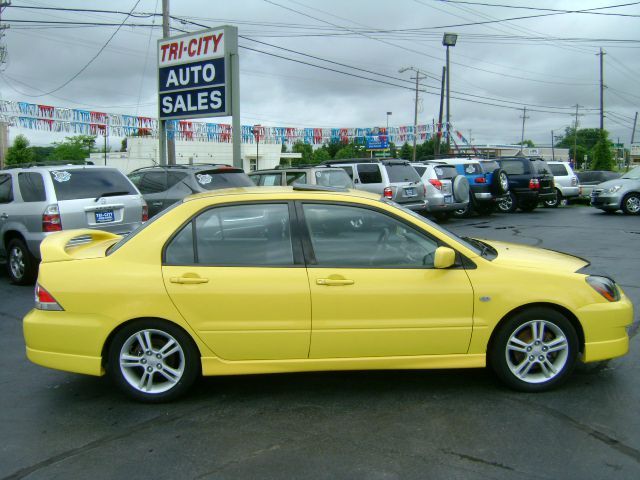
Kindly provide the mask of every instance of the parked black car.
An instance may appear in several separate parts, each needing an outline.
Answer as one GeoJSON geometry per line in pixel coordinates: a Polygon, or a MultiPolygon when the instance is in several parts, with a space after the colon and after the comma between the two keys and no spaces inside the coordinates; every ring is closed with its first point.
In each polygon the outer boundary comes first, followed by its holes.
{"type": "Polygon", "coordinates": [[[502,158],[498,160],[502,170],[507,173],[509,182],[509,194],[497,204],[498,211],[509,213],[519,208],[523,211],[533,211],[540,202],[556,199],[556,193],[553,174],[545,161],[540,158],[532,158],[520,156],[502,158]]]}
{"type": "Polygon", "coordinates": [[[150,217],[151,217],[190,194],[225,188],[252,186],[255,185],[242,169],[223,164],[195,164],[193,165],[179,165],[144,167],[133,171],[128,174],[129,179],[133,182],[142,194],[147,203],[150,217]]]}

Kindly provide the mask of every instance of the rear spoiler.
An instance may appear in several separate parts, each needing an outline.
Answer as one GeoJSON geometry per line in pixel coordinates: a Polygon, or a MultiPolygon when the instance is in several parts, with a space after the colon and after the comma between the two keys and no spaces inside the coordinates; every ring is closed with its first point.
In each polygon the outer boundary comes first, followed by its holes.
{"type": "Polygon", "coordinates": [[[123,236],[104,231],[88,229],[75,229],[58,232],[48,236],[41,242],[40,249],[42,263],[58,262],[86,258],[93,258],[104,256],[105,249],[99,247],[102,245],[106,246],[114,243],[123,236]]]}

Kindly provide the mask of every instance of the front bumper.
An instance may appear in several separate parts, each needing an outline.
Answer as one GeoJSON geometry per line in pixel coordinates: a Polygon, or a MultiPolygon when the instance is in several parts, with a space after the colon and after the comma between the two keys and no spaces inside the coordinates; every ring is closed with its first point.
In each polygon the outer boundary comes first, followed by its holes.
{"type": "Polygon", "coordinates": [[[584,330],[585,340],[583,362],[593,362],[622,356],[628,352],[629,346],[628,328],[631,324],[633,319],[633,306],[630,300],[623,294],[621,299],[616,302],[599,303],[586,306],[576,312],[584,330]]]}
{"type": "Polygon", "coordinates": [[[614,195],[593,195],[593,192],[590,198],[592,206],[597,208],[612,209],[620,209],[621,201],[621,197],[614,195]]]}

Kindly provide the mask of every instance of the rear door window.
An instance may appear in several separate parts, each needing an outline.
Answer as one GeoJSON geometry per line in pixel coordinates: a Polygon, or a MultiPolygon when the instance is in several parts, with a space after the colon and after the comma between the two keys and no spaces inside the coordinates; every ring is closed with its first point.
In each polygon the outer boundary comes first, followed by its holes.
{"type": "Polygon", "coordinates": [[[382,183],[382,178],[379,165],[377,164],[357,164],[357,170],[361,183],[366,184],[378,183],[382,183]]]}
{"type": "Polygon", "coordinates": [[[260,186],[281,186],[282,173],[277,173],[275,174],[262,174],[259,181],[260,186]]]}
{"type": "Polygon", "coordinates": [[[50,173],[58,201],[91,198],[98,198],[104,196],[129,195],[138,195],[138,193],[128,179],[119,170],[105,169],[72,169],[62,170],[53,170],[50,173]]]}
{"type": "Polygon", "coordinates": [[[317,170],[315,173],[316,183],[317,185],[326,186],[348,188],[352,188],[353,184],[349,176],[344,170],[340,169],[333,170],[317,170]]]}
{"type": "Polygon", "coordinates": [[[452,179],[454,178],[459,174],[454,166],[446,165],[440,165],[433,168],[436,174],[438,179],[452,179]]]}
{"type": "Polygon", "coordinates": [[[568,174],[566,167],[562,164],[550,164],[549,167],[554,176],[567,176],[568,174]]]}
{"type": "Polygon", "coordinates": [[[167,173],[163,171],[157,171],[155,172],[144,172],[134,173],[129,176],[129,178],[139,190],[143,194],[149,194],[160,193],[166,190],[166,185],[167,173]]]}
{"type": "Polygon", "coordinates": [[[287,172],[286,175],[286,183],[287,185],[291,185],[295,183],[304,184],[308,183],[307,182],[307,174],[304,172],[287,172]]]}
{"type": "Polygon", "coordinates": [[[44,183],[41,173],[29,172],[18,173],[18,182],[21,195],[24,202],[41,202],[46,201],[46,195],[44,183]]]}
{"type": "Polygon", "coordinates": [[[534,160],[536,161],[531,161],[531,164],[534,171],[535,172],[540,175],[548,175],[552,176],[553,175],[549,166],[545,161],[541,160],[534,160]]]}
{"type": "Polygon", "coordinates": [[[13,200],[12,183],[11,179],[11,175],[7,174],[0,174],[0,204],[9,203],[13,200]]]}
{"type": "Polygon", "coordinates": [[[206,170],[195,173],[195,179],[198,185],[205,190],[214,190],[218,189],[239,187],[254,186],[253,182],[242,170],[230,168],[226,169],[206,170]]]}
{"type": "Polygon", "coordinates": [[[422,177],[422,176],[425,172],[427,168],[426,166],[414,166],[414,168],[418,174],[419,175],[422,177]]]}
{"type": "Polygon", "coordinates": [[[385,165],[389,178],[390,182],[392,183],[411,182],[415,183],[420,181],[420,177],[416,171],[415,168],[408,164],[394,163],[390,163],[385,165]]]}

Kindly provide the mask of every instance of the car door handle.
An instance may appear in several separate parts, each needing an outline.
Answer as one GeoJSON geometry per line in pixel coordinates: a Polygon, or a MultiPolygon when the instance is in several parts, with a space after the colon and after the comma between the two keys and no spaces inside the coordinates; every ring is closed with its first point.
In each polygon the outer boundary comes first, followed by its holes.
{"type": "Polygon", "coordinates": [[[316,284],[318,285],[331,286],[341,286],[352,285],[355,283],[354,280],[346,279],[338,279],[324,278],[320,278],[316,280],[316,284]]]}
{"type": "Polygon", "coordinates": [[[162,206],[163,202],[161,201],[155,201],[150,203],[154,206],[162,206]]]}
{"type": "Polygon", "coordinates": [[[201,284],[210,282],[208,278],[204,278],[197,276],[183,276],[179,277],[171,277],[170,280],[171,283],[184,284],[201,284]]]}
{"type": "Polygon", "coordinates": [[[0,213],[0,219],[5,220],[9,218],[7,214],[6,213],[2,213],[1,215],[0,213]]]}

